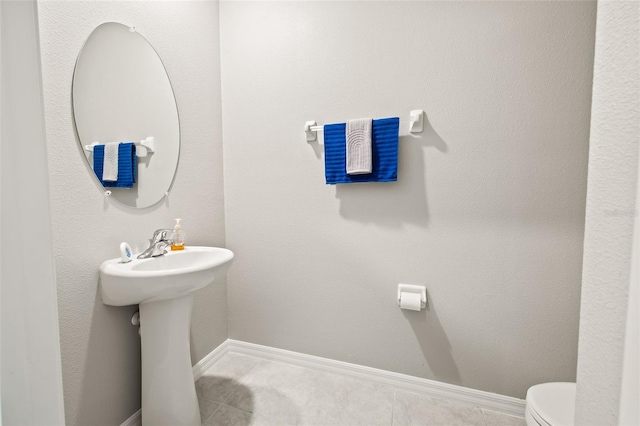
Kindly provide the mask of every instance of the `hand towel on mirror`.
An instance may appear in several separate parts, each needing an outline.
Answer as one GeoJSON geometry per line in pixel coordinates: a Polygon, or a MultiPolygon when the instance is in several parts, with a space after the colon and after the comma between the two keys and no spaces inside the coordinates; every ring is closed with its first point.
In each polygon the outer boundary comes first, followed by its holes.
{"type": "Polygon", "coordinates": [[[96,175],[104,187],[112,187],[133,188],[136,182],[137,168],[137,163],[136,148],[133,142],[120,143],[118,153],[119,160],[118,163],[118,180],[115,182],[103,181],[104,145],[95,145],[93,153],[93,167],[96,175]]]}
{"type": "Polygon", "coordinates": [[[112,142],[104,145],[103,175],[102,180],[106,182],[116,182],[118,179],[118,151],[120,143],[118,142],[112,142]]]}

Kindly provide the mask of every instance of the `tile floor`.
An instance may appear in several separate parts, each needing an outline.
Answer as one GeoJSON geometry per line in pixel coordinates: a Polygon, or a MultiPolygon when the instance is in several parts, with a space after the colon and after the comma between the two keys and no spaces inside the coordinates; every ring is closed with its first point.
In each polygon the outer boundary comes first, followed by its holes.
{"type": "Polygon", "coordinates": [[[432,425],[525,426],[524,419],[432,398],[395,389],[391,387],[336,374],[322,372],[286,364],[228,352],[196,382],[202,421],[203,425],[237,426],[244,425],[334,425],[432,425]]]}

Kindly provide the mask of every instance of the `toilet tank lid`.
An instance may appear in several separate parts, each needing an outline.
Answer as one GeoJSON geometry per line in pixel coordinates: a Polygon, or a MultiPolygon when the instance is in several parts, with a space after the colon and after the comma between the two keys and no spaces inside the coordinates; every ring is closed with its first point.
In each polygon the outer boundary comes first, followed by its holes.
{"type": "Polygon", "coordinates": [[[576,387],[576,383],[560,382],[555,383],[546,383],[533,386],[527,391],[526,401],[529,406],[543,419],[548,423],[554,426],[573,426],[574,422],[576,387]]]}

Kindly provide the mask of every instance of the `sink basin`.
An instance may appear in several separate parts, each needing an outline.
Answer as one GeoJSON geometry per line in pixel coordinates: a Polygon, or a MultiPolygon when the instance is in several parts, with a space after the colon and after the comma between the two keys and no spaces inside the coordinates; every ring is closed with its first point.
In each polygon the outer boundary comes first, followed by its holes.
{"type": "Polygon", "coordinates": [[[190,357],[190,323],[194,292],[225,277],[234,255],[229,249],[210,247],[188,247],[181,251],[174,251],[154,258],[133,260],[128,263],[122,263],[120,258],[104,261],[100,267],[100,285],[103,302],[108,305],[117,306],[139,304],[142,372],[142,425],[187,425],[200,426],[201,422],[190,357]]]}
{"type": "Polygon", "coordinates": [[[216,277],[224,277],[234,256],[232,251],[224,248],[212,247],[193,247],[189,246],[180,251],[171,251],[162,256],[146,259],[135,259],[128,263],[122,263],[120,258],[105,261],[100,267],[101,290],[103,302],[108,305],[121,306],[144,303],[179,297],[202,288],[215,281],[216,277]]]}

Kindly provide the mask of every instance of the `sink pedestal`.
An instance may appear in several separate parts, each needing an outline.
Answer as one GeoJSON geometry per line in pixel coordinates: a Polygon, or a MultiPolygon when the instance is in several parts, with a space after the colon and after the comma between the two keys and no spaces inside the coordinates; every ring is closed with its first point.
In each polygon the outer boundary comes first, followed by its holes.
{"type": "Polygon", "coordinates": [[[142,425],[201,425],[198,402],[195,387],[190,355],[190,324],[193,301],[193,293],[188,295],[172,299],[143,303],[139,305],[141,326],[142,372],[142,425]]]}
{"type": "Polygon", "coordinates": [[[189,246],[179,251],[171,251],[161,256],[144,259],[136,259],[124,264],[120,258],[106,260],[100,266],[100,286],[103,303],[113,306],[139,305],[141,323],[142,369],[142,421],[145,426],[168,425],[200,425],[201,422],[190,357],[190,323],[194,293],[224,278],[234,256],[233,252],[225,248],[189,246]]]}

